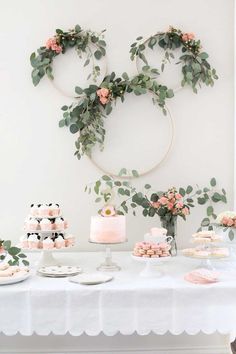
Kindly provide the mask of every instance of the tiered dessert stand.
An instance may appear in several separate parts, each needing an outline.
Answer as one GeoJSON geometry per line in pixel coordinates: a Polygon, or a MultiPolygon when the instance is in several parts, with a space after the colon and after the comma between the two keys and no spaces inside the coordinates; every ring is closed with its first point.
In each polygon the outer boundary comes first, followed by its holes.
{"type": "MultiPolygon", "coordinates": [[[[66,246],[68,247],[57,248],[55,247],[50,249],[38,248],[23,248],[24,252],[39,252],[41,253],[39,261],[37,262],[37,266],[40,267],[62,265],[59,261],[54,258],[53,253],[62,251],[64,252],[68,249],[72,247],[73,246],[66,246]]],[[[54,233],[60,233],[64,235],[65,235],[65,229],[47,230],[31,230],[24,228],[25,233],[36,233],[40,235],[40,240],[42,241],[46,238],[53,238],[54,233]]],[[[31,217],[37,220],[41,220],[45,218],[49,219],[53,219],[62,217],[61,213],[60,215],[56,216],[33,216],[31,217]]]]}
{"type": "MultiPolygon", "coordinates": [[[[212,261],[221,261],[228,258],[229,257],[225,255],[219,256],[221,255],[216,256],[209,254],[205,256],[198,255],[184,254],[185,257],[197,260],[200,260],[200,262],[197,267],[198,268],[205,268],[210,270],[214,270],[215,268],[212,263],[212,261]]],[[[218,242],[214,242],[204,243],[206,242],[200,243],[199,241],[198,245],[201,246],[201,250],[204,251],[209,252],[209,248],[211,251],[211,249],[216,248],[216,246],[222,241],[216,241],[218,242]]]]}

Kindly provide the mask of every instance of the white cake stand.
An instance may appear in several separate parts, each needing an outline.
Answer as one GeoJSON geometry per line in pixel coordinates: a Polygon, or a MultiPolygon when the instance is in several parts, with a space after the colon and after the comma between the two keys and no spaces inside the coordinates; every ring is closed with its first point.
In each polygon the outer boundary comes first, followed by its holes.
{"type": "Polygon", "coordinates": [[[212,261],[220,261],[224,260],[228,258],[228,256],[221,256],[217,257],[211,256],[210,255],[206,257],[205,257],[190,255],[183,254],[185,257],[196,260],[199,260],[200,262],[196,268],[205,268],[211,270],[215,270],[215,268],[212,263],[212,261]]]}
{"type": "Polygon", "coordinates": [[[142,263],[145,264],[145,268],[140,272],[140,276],[145,277],[160,277],[163,275],[163,271],[155,267],[171,260],[172,256],[164,257],[152,258],[140,257],[132,255],[132,257],[134,260],[142,263]]]}
{"type": "Polygon", "coordinates": [[[89,240],[90,243],[99,244],[105,245],[105,259],[96,269],[99,271],[111,272],[116,271],[120,271],[121,269],[121,267],[114,262],[112,260],[112,254],[110,246],[112,245],[119,244],[126,242],[128,241],[126,239],[124,242],[108,243],[100,242],[96,242],[89,240]]]}

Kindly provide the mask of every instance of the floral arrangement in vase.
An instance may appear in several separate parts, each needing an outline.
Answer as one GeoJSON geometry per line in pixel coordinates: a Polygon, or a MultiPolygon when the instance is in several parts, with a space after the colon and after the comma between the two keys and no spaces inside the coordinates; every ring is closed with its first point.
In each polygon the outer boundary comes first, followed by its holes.
{"type": "MultiPolygon", "coordinates": [[[[125,180],[124,175],[130,178],[130,173],[123,167],[119,175],[124,177],[115,179],[112,175],[104,175],[94,183],[88,185],[85,189],[88,193],[95,192],[96,196],[95,202],[102,202],[109,207],[113,206],[115,199],[120,199],[115,209],[117,214],[123,215],[131,210],[135,217],[137,207],[143,208],[142,213],[144,217],[150,217],[159,216],[162,226],[167,229],[167,234],[173,237],[172,254],[176,254],[177,248],[176,244],[177,222],[177,218],[180,217],[185,220],[193,208],[197,205],[206,205],[206,217],[203,218],[197,231],[201,231],[202,227],[212,230],[217,216],[212,203],[227,203],[226,190],[216,188],[216,179],[212,177],[208,186],[201,188],[197,185],[196,187],[189,185],[185,188],[181,187],[179,189],[172,187],[165,191],[153,191],[151,184],[145,184],[142,191],[138,191],[131,183],[130,179],[125,180]]],[[[132,176],[138,178],[138,172],[133,169],[132,176]]],[[[99,215],[103,212],[104,208],[98,211],[99,215]]]]}
{"type": "Polygon", "coordinates": [[[12,245],[10,240],[4,240],[0,239],[0,261],[1,261],[5,260],[7,256],[10,256],[10,259],[8,260],[8,264],[12,266],[15,265],[19,265],[21,261],[26,266],[30,265],[28,264],[30,263],[26,260],[27,256],[23,253],[22,253],[20,248],[13,246],[12,245]]]}
{"type": "Polygon", "coordinates": [[[215,221],[215,223],[223,228],[223,232],[228,232],[228,238],[232,241],[234,240],[236,231],[236,212],[232,211],[224,211],[218,215],[215,221]]]}

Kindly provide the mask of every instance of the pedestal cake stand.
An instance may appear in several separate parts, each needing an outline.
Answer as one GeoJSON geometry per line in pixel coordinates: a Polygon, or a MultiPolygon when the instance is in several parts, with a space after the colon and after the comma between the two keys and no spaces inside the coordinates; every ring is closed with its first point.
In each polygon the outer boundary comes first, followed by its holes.
{"type": "Polygon", "coordinates": [[[111,245],[120,244],[128,241],[126,240],[123,242],[110,243],[100,242],[96,242],[89,240],[90,243],[105,245],[105,260],[96,268],[98,271],[111,272],[116,271],[120,271],[121,269],[121,267],[114,262],[112,260],[112,256],[111,245]]]}

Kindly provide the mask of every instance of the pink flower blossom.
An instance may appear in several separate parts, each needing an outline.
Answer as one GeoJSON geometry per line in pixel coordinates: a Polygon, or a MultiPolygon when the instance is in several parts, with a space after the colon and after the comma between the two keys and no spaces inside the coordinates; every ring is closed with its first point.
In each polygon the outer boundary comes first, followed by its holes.
{"type": "Polygon", "coordinates": [[[106,205],[108,206],[105,206],[102,208],[101,215],[105,217],[109,217],[114,216],[116,215],[116,211],[114,207],[115,206],[110,205],[106,205]]]}
{"type": "Polygon", "coordinates": [[[170,210],[172,210],[174,206],[174,204],[169,202],[167,204],[167,208],[170,210]]]}
{"type": "Polygon", "coordinates": [[[179,209],[183,208],[183,204],[184,206],[183,202],[178,202],[176,205],[177,208],[179,209]]]}
{"type": "Polygon", "coordinates": [[[176,193],[175,196],[176,200],[177,198],[178,200],[182,198],[182,195],[180,193],[176,193]]]}
{"type": "Polygon", "coordinates": [[[100,88],[102,89],[97,90],[97,95],[100,97],[108,97],[109,95],[109,89],[105,88],[100,88]]]}
{"type": "Polygon", "coordinates": [[[183,216],[184,215],[186,215],[184,216],[189,215],[189,209],[186,207],[182,209],[183,216]]]}
{"type": "Polygon", "coordinates": [[[234,221],[230,218],[229,217],[227,224],[227,226],[231,227],[230,226],[234,225],[234,221]]]}
{"type": "Polygon", "coordinates": [[[46,43],[46,45],[45,45],[47,49],[50,49],[54,51],[58,54],[61,53],[62,49],[63,48],[59,45],[58,44],[55,37],[51,38],[49,38],[46,43]]]}
{"type": "Polygon", "coordinates": [[[102,104],[104,105],[110,100],[106,97],[100,97],[99,99],[102,104]]]}
{"type": "Polygon", "coordinates": [[[185,42],[191,40],[193,40],[195,37],[196,36],[192,33],[184,33],[182,36],[182,40],[185,42]]]}
{"type": "Polygon", "coordinates": [[[168,198],[164,197],[161,197],[159,200],[160,204],[164,205],[168,203],[168,198]]]}
{"type": "Polygon", "coordinates": [[[225,216],[224,216],[221,221],[221,222],[223,225],[227,225],[228,224],[228,220],[229,218],[225,216]]]}

